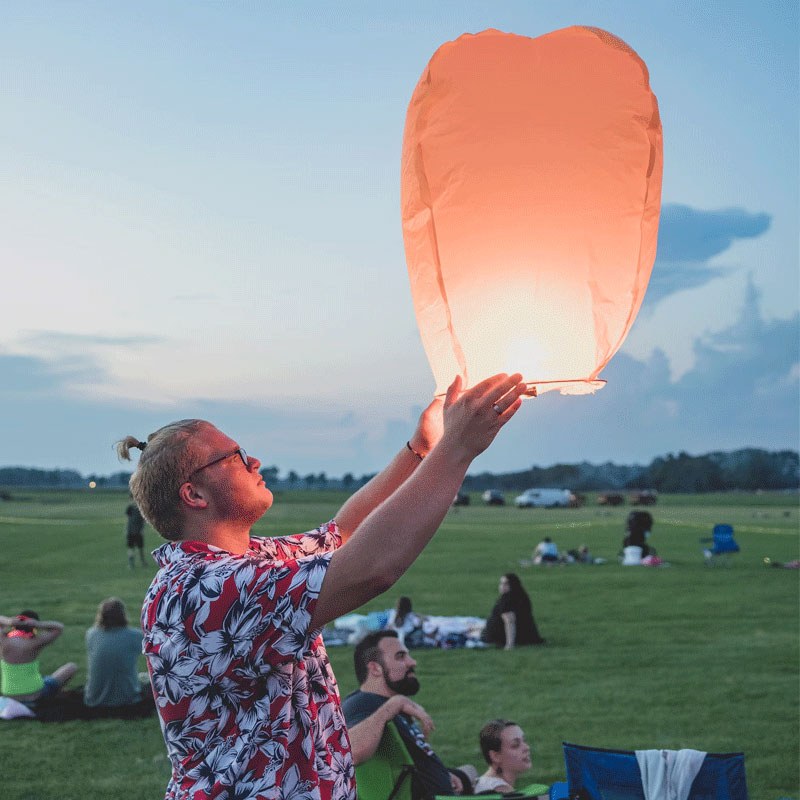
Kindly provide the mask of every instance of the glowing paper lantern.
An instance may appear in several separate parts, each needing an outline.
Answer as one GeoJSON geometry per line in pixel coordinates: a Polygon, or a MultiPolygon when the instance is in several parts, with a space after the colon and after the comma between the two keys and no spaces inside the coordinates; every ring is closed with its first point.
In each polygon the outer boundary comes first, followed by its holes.
{"type": "Polygon", "coordinates": [[[597,376],[623,342],[641,305],[655,258],[662,175],[662,134],[656,98],[650,89],[646,65],[628,45],[600,28],[570,27],[534,39],[493,30],[463,36],[438,48],[419,80],[408,109],[402,152],[402,220],[407,263],[420,333],[440,394],[459,373],[468,387],[497,372],[522,372],[532,395],[553,388],[570,395],[592,392],[606,383],[597,376]]]}

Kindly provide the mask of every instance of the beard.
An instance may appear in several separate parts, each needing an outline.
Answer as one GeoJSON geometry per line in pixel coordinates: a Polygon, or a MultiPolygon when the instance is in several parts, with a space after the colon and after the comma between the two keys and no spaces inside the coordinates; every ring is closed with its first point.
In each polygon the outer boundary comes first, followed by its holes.
{"type": "Polygon", "coordinates": [[[390,690],[404,696],[413,696],[419,691],[420,685],[418,679],[409,670],[403,678],[399,680],[391,681],[385,678],[385,681],[390,690]]]}

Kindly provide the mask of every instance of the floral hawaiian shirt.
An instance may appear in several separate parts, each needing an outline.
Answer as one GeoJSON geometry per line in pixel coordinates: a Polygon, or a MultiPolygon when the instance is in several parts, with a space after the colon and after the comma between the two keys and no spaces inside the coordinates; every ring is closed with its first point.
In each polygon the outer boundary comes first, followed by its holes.
{"type": "Polygon", "coordinates": [[[148,591],[142,613],[145,653],[173,773],[165,798],[177,800],[355,800],[354,767],[337,686],[319,631],[309,631],[309,624],[333,550],[342,543],[335,521],[307,533],[280,538],[251,538],[248,550],[241,556],[195,541],[165,543],[152,554],[161,567],[148,591]]]}

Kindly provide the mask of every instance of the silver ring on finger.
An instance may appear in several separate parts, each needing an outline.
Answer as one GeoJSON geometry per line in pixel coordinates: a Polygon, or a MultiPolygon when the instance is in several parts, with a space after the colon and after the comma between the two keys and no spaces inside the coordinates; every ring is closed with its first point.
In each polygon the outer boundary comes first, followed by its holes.
{"type": "Polygon", "coordinates": [[[501,415],[502,412],[498,404],[493,404],[492,408],[497,415],[501,415]]]}

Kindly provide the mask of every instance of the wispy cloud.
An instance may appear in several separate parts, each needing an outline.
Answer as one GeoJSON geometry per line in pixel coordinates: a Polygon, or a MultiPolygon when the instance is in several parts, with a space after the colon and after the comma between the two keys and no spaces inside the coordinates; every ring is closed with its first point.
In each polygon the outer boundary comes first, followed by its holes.
{"type": "Polygon", "coordinates": [[[7,394],[56,394],[77,383],[83,384],[101,382],[107,380],[107,373],[99,364],[87,357],[76,357],[60,358],[56,362],[36,357],[10,354],[0,354],[0,393],[7,394]]]}
{"type": "Polygon", "coordinates": [[[646,301],[651,307],[668,296],[676,292],[700,287],[719,277],[729,273],[731,269],[706,263],[711,259],[729,249],[737,239],[755,238],[767,232],[771,223],[771,215],[764,213],[753,214],[738,208],[705,211],[678,204],[669,204],[662,208],[659,230],[657,257],[647,291],[646,301]]]}
{"type": "Polygon", "coordinates": [[[523,419],[536,428],[537,436],[518,432],[504,439],[492,457],[511,459],[526,437],[531,443],[531,462],[583,460],[647,461],[658,454],[683,450],[694,453],[749,446],[783,449],[800,447],[800,374],[799,313],[785,319],[763,320],[757,290],[751,281],[736,321],[724,330],[695,339],[695,365],[673,383],[668,359],[662,350],[655,350],[648,359],[641,360],[619,352],[602,374],[609,384],[594,396],[583,398],[544,397],[523,406],[523,419]]]}
{"type": "MultiPolygon", "coordinates": [[[[487,453],[473,465],[472,471],[517,469],[536,464],[586,460],[646,463],[657,455],[684,450],[694,453],[751,446],[779,449],[800,447],[800,375],[799,314],[787,319],[765,320],[761,315],[758,291],[751,282],[735,323],[695,341],[696,365],[675,382],[671,378],[669,361],[660,349],[644,360],[619,352],[603,373],[609,385],[594,396],[573,398],[548,395],[527,402],[487,453]]],[[[0,357],[1,384],[15,383],[19,391],[0,391],[0,419],[14,422],[3,431],[1,463],[72,467],[85,471],[111,472],[119,468],[111,448],[114,441],[130,433],[142,438],[173,419],[193,417],[208,419],[239,441],[265,464],[303,473],[325,471],[330,475],[371,472],[383,467],[411,434],[419,408],[411,409],[409,415],[357,405],[343,398],[338,405],[310,396],[297,403],[254,403],[194,400],[156,409],[120,398],[106,402],[62,390],[62,377],[45,361],[8,355],[0,357]],[[60,464],[52,463],[53,436],[64,449],[60,464]]]]}
{"type": "Polygon", "coordinates": [[[20,332],[20,341],[24,344],[45,347],[102,346],[125,347],[135,347],[145,344],[154,344],[166,341],[164,337],[146,335],[128,336],[111,336],[96,334],[84,334],[72,332],[47,330],[29,330],[20,332]]]}
{"type": "Polygon", "coordinates": [[[768,231],[771,221],[771,215],[764,213],[752,214],[741,209],[734,208],[711,211],[702,211],[685,205],[668,204],[662,210],[659,228],[658,249],[659,258],[669,261],[706,261],[728,249],[736,239],[757,237],[768,231]]]}

